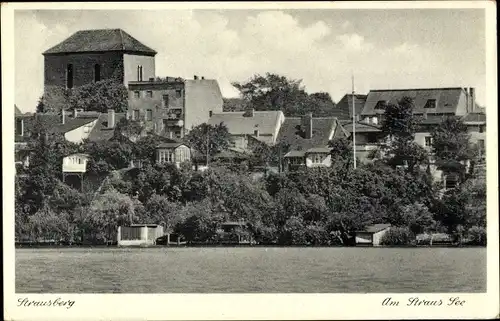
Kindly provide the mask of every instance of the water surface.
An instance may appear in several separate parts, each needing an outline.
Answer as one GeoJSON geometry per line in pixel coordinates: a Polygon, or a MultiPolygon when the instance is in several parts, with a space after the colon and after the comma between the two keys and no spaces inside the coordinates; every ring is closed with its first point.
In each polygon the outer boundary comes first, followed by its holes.
{"type": "Polygon", "coordinates": [[[486,248],[261,248],[165,248],[86,248],[16,249],[16,293],[177,293],[181,292],[200,293],[233,293],[256,292],[289,293],[364,293],[405,292],[486,292],[486,248]]]}

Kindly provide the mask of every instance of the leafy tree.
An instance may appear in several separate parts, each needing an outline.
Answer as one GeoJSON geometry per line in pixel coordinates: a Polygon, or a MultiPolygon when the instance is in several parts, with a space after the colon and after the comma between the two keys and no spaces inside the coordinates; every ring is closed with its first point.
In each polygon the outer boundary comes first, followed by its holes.
{"type": "Polygon", "coordinates": [[[47,111],[46,108],[44,100],[44,96],[42,95],[39,99],[36,108],[36,113],[43,113],[47,111]]]}
{"type": "Polygon", "coordinates": [[[396,104],[388,104],[385,109],[382,125],[382,131],[388,138],[390,143],[387,147],[386,163],[393,166],[404,165],[409,172],[413,172],[417,166],[428,163],[428,152],[423,148],[414,142],[415,132],[419,123],[418,118],[414,116],[413,112],[414,108],[414,100],[408,97],[404,97],[396,104]]]}
{"type": "Polygon", "coordinates": [[[413,233],[406,227],[393,227],[383,235],[381,239],[381,245],[390,245],[394,246],[409,245],[414,241],[415,237],[413,233]]]}
{"type": "Polygon", "coordinates": [[[174,203],[170,201],[166,197],[155,194],[153,194],[148,200],[145,206],[145,210],[147,214],[147,218],[145,218],[147,222],[159,224],[163,225],[166,229],[167,232],[171,232],[176,225],[181,222],[184,218],[179,215],[180,206],[178,203],[174,203]]]}
{"type": "Polygon", "coordinates": [[[126,112],[128,105],[128,92],[126,88],[122,83],[118,82],[114,79],[108,79],[73,88],[71,94],[68,98],[68,102],[71,108],[81,108],[87,111],[96,111],[104,113],[109,109],[113,109],[117,112],[126,112]]]}
{"type": "Polygon", "coordinates": [[[461,120],[454,117],[448,117],[438,126],[431,132],[432,142],[432,150],[435,156],[438,167],[446,173],[454,173],[458,174],[461,182],[466,179],[466,166],[465,162],[472,159],[474,156],[474,150],[470,143],[466,125],[461,120]]]}
{"type": "Polygon", "coordinates": [[[185,138],[191,148],[195,149],[200,155],[209,158],[222,151],[228,149],[231,143],[231,137],[226,126],[222,123],[217,125],[211,125],[204,123],[191,129],[185,138]]]}
{"type": "Polygon", "coordinates": [[[332,116],[332,112],[333,112],[336,104],[333,101],[329,93],[323,92],[316,92],[318,93],[313,93],[308,96],[308,100],[307,105],[305,112],[312,112],[314,116],[319,117],[323,117],[332,116]]]}

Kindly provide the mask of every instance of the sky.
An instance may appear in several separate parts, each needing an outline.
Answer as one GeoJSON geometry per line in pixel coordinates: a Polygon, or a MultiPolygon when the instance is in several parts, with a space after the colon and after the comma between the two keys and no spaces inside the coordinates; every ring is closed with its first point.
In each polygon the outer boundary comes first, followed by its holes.
{"type": "Polygon", "coordinates": [[[43,52],[62,41],[78,30],[110,28],[120,28],[156,51],[156,75],[189,78],[197,75],[218,80],[224,97],[238,97],[238,92],[230,83],[247,81],[254,75],[270,72],[301,80],[307,92],[329,92],[335,102],[352,90],[351,74],[353,75],[356,93],[365,94],[371,89],[447,87],[476,87],[477,102],[484,105],[486,80],[485,51],[485,18],[483,9],[324,9],[292,10],[183,10],[16,10],[14,23],[15,77],[15,103],[24,112],[34,112],[39,97],[43,94],[43,52]]]}

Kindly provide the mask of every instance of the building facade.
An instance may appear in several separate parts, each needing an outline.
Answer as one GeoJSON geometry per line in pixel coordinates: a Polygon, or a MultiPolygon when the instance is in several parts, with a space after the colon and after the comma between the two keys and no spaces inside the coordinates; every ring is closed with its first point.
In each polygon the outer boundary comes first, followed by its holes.
{"type": "Polygon", "coordinates": [[[153,79],[146,81],[133,81],[128,83],[129,95],[127,117],[133,120],[139,120],[145,124],[147,128],[168,138],[177,139],[183,138],[191,128],[208,121],[212,113],[222,112],[223,99],[217,80],[194,77],[196,79],[187,79],[168,77],[161,79],[153,79]]]}
{"type": "Polygon", "coordinates": [[[104,80],[113,79],[127,86],[130,81],[141,81],[155,77],[155,51],[140,42],[121,29],[101,29],[97,30],[82,30],[75,33],[60,43],[44,52],[44,98],[49,106],[61,106],[66,90],[104,80]]]}

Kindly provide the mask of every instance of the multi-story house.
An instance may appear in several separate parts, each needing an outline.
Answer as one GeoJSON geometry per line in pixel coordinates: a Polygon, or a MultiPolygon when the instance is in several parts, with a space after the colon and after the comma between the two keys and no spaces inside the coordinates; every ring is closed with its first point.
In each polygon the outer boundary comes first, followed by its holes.
{"type": "Polygon", "coordinates": [[[190,129],[208,121],[212,113],[222,112],[223,98],[217,81],[196,76],[192,79],[185,79],[169,77],[161,79],[152,78],[146,81],[132,81],[128,83],[129,95],[127,117],[133,120],[140,120],[150,129],[169,138],[179,139],[184,137],[190,129]]]}
{"type": "Polygon", "coordinates": [[[248,149],[248,137],[251,137],[270,146],[276,144],[280,129],[285,120],[285,117],[282,111],[256,111],[252,109],[248,109],[247,111],[241,112],[227,112],[213,113],[208,121],[208,125],[215,125],[224,124],[227,128],[232,137],[234,149],[243,151],[248,149]]]}
{"type": "Polygon", "coordinates": [[[63,108],[65,90],[103,80],[112,79],[127,86],[130,81],[140,81],[155,77],[155,59],[156,51],[143,44],[121,29],[100,29],[98,30],[82,30],[75,33],[68,38],[44,52],[44,96],[48,105],[54,106],[59,110],[63,108]]]}
{"type": "Polygon", "coordinates": [[[346,94],[335,106],[332,110],[332,116],[336,117],[340,120],[353,120],[353,103],[354,107],[355,119],[359,120],[359,117],[364,107],[367,97],[367,95],[359,94],[346,94]]]}
{"type": "Polygon", "coordinates": [[[303,167],[327,167],[331,166],[331,150],[328,143],[333,139],[339,137],[346,137],[347,133],[342,127],[339,121],[334,117],[313,118],[311,113],[300,117],[292,117],[286,118],[280,130],[277,142],[287,147],[288,152],[283,155],[284,161],[284,170],[294,170],[303,167]]]}

